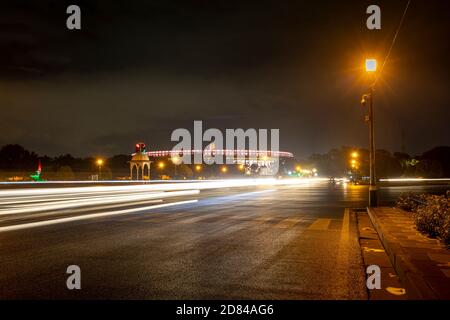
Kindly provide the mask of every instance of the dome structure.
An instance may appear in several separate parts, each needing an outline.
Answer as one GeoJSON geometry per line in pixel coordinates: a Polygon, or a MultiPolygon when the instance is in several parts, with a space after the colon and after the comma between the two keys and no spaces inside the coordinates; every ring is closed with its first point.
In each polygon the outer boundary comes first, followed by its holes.
{"type": "Polygon", "coordinates": [[[137,153],[133,155],[131,161],[150,161],[150,160],[147,154],[143,153],[137,153]]]}
{"type": "Polygon", "coordinates": [[[130,162],[129,160],[130,168],[130,180],[150,180],[150,166],[151,162],[149,156],[145,152],[145,148],[139,148],[135,154],[134,153],[130,162]]]}

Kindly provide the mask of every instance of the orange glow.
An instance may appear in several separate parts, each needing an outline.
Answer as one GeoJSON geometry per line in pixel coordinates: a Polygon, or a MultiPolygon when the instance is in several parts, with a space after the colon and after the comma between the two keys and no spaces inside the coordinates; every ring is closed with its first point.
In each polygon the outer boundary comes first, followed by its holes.
{"type": "Polygon", "coordinates": [[[172,160],[173,164],[177,165],[181,164],[182,160],[179,156],[174,155],[174,156],[171,157],[171,162],[172,160]]]}

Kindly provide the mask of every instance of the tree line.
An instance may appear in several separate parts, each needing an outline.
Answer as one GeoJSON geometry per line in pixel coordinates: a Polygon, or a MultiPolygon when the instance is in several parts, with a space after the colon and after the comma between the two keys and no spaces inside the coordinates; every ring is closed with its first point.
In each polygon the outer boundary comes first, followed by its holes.
{"type": "MultiPolygon", "coordinates": [[[[87,157],[83,158],[75,157],[69,154],[60,155],[55,157],[41,156],[32,151],[27,150],[22,146],[15,144],[9,144],[0,148],[0,180],[12,175],[19,175],[27,177],[31,173],[37,170],[39,160],[42,165],[43,176],[51,179],[55,178],[64,179],[88,179],[90,175],[97,174],[99,169],[95,157],[87,157]]],[[[450,147],[442,146],[434,148],[419,155],[410,155],[406,153],[398,152],[393,153],[381,149],[376,151],[376,170],[378,178],[397,177],[420,177],[433,178],[450,177],[450,147]]],[[[280,164],[280,175],[295,170],[297,165],[306,168],[315,168],[321,176],[344,176],[352,170],[351,163],[353,152],[358,153],[356,169],[359,175],[369,176],[369,157],[368,150],[349,146],[338,147],[324,154],[313,154],[304,160],[284,159],[280,164]]],[[[202,166],[201,170],[196,170],[194,166],[182,165],[174,167],[168,159],[152,159],[152,178],[160,178],[165,175],[172,176],[176,175],[180,178],[194,178],[198,176],[222,176],[219,166],[202,166]],[[157,166],[161,160],[165,163],[164,169],[157,166]]],[[[132,156],[125,154],[120,154],[105,159],[102,169],[102,179],[128,178],[129,174],[129,161],[132,156]]],[[[226,175],[240,175],[243,171],[230,165],[226,175]]]]}
{"type": "MultiPolygon", "coordinates": [[[[419,155],[412,155],[401,152],[396,152],[392,153],[383,149],[376,150],[376,174],[378,178],[411,177],[437,178],[450,177],[450,147],[444,146],[434,148],[419,155]]],[[[333,149],[325,154],[313,154],[305,161],[308,165],[316,167],[324,176],[339,176],[348,173],[349,171],[356,170],[360,176],[369,176],[369,150],[352,147],[342,147],[338,149],[333,149]],[[352,168],[352,160],[355,160],[355,168],[352,168]],[[352,156],[356,152],[356,159],[352,156]]]]}

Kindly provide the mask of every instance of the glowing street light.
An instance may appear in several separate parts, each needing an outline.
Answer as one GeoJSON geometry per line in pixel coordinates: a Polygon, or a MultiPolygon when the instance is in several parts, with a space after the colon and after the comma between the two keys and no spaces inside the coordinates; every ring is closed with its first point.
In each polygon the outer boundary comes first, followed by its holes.
{"type": "Polygon", "coordinates": [[[376,72],[377,68],[377,60],[372,58],[370,59],[366,59],[365,64],[366,73],[367,72],[376,72]]]}
{"type": "Polygon", "coordinates": [[[359,156],[358,152],[354,151],[356,152],[352,152],[351,156],[353,157],[351,158],[358,158],[359,156]]]}
{"type": "Polygon", "coordinates": [[[222,168],[221,166],[221,171],[222,173],[226,173],[228,170],[229,169],[225,166],[223,166],[222,168]]]}
{"type": "Polygon", "coordinates": [[[176,180],[177,176],[177,166],[181,164],[182,163],[182,159],[177,155],[173,155],[172,157],[171,155],[171,160],[174,165],[174,177],[176,180]]]}
{"type": "Polygon", "coordinates": [[[177,165],[181,164],[182,160],[179,156],[175,155],[171,157],[171,162],[172,160],[173,164],[177,165]]]}
{"type": "Polygon", "coordinates": [[[165,163],[161,161],[161,162],[158,163],[158,168],[160,169],[164,169],[165,165],[165,163]]]}
{"type": "Polygon", "coordinates": [[[98,173],[99,179],[101,179],[102,165],[103,167],[104,161],[104,160],[100,158],[98,159],[97,159],[96,163],[98,167],[98,173]]]}
{"type": "Polygon", "coordinates": [[[298,172],[300,172],[302,170],[300,166],[296,166],[295,170],[298,172]]]}
{"type": "Polygon", "coordinates": [[[243,164],[241,164],[238,166],[239,170],[243,171],[245,167],[243,164]]]}
{"type": "Polygon", "coordinates": [[[195,169],[197,172],[201,171],[202,168],[201,165],[197,165],[196,164],[195,169]]]}

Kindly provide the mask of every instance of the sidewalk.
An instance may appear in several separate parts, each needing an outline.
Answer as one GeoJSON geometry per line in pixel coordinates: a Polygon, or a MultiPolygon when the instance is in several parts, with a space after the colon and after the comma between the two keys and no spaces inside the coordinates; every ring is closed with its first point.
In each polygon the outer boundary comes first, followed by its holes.
{"type": "Polygon", "coordinates": [[[370,265],[376,265],[380,267],[381,275],[381,290],[375,289],[367,289],[369,300],[407,300],[408,298],[407,294],[387,254],[384,249],[384,247],[365,209],[361,210],[355,210],[357,217],[357,221],[359,233],[359,239],[364,266],[365,271],[370,265]]]}
{"type": "Polygon", "coordinates": [[[368,214],[398,275],[406,290],[407,294],[410,299],[450,299],[450,250],[445,248],[446,247],[437,240],[428,238],[417,231],[413,220],[410,213],[394,208],[368,208],[368,214]]]}

